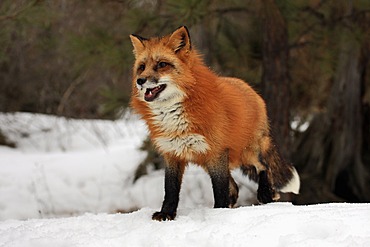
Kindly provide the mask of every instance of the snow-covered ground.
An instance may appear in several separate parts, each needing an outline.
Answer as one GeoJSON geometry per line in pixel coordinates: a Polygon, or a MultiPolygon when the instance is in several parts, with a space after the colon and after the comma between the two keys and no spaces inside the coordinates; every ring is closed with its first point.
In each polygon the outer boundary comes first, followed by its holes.
{"type": "MultiPolygon", "coordinates": [[[[152,213],[160,208],[163,197],[163,171],[156,171],[133,182],[135,170],[145,157],[145,153],[138,149],[147,134],[145,126],[140,120],[128,114],[119,121],[93,120],[75,120],[37,114],[17,113],[15,114],[0,114],[0,130],[18,145],[16,149],[0,146],[0,246],[250,246],[255,243],[264,246],[370,246],[370,204],[329,204],[306,206],[294,206],[288,203],[276,203],[260,206],[247,206],[234,209],[212,209],[213,199],[210,179],[204,171],[191,165],[186,172],[180,197],[178,216],[174,222],[154,222],[150,219],[152,213]],[[128,214],[119,214],[115,212],[129,212],[139,210],[128,214]]],[[[254,202],[256,185],[235,171],[233,175],[241,187],[240,192],[239,205],[249,205],[254,202]]]]}
{"type": "Polygon", "coordinates": [[[202,207],[194,209],[180,209],[176,220],[172,222],[155,222],[150,220],[153,209],[145,208],[129,214],[87,214],[75,217],[56,219],[42,219],[23,221],[8,220],[0,223],[0,246],[49,246],[58,247],[91,246],[97,247],[108,246],[112,247],[131,246],[225,246],[279,246],[283,247],[292,246],[308,246],[312,247],[325,246],[337,247],[342,246],[359,246],[366,247],[370,246],[370,206],[366,204],[332,204],[309,206],[293,206],[287,203],[276,203],[262,206],[241,207],[234,209],[213,209],[202,207]]]}

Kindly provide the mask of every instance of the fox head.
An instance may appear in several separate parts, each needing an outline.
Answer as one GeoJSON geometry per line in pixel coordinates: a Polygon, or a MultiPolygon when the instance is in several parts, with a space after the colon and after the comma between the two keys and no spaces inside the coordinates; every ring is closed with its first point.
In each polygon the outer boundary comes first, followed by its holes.
{"type": "Polygon", "coordinates": [[[135,56],[135,61],[133,69],[133,96],[149,104],[156,103],[162,103],[174,101],[180,102],[185,96],[186,89],[193,81],[190,70],[193,52],[188,30],[184,25],[168,35],[160,38],[156,37],[148,39],[135,35],[129,35],[133,46],[133,52],[135,56]]]}

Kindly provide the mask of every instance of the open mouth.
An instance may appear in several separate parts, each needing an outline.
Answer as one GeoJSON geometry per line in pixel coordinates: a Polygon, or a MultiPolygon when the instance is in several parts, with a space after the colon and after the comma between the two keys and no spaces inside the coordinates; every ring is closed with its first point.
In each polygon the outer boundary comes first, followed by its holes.
{"type": "Polygon", "coordinates": [[[157,98],[160,93],[166,88],[166,84],[163,84],[153,88],[147,88],[145,93],[144,98],[146,101],[150,102],[157,98]]]}

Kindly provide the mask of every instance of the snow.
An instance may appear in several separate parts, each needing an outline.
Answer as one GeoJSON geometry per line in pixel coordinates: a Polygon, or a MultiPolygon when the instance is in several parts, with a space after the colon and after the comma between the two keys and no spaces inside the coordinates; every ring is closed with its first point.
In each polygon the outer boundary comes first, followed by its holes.
{"type": "Polygon", "coordinates": [[[176,220],[172,222],[156,222],[151,220],[151,214],[160,208],[163,198],[164,171],[154,171],[134,182],[133,179],[136,168],[145,157],[145,153],[138,149],[147,135],[146,127],[137,117],[127,114],[121,119],[116,121],[98,120],[78,120],[38,114],[17,113],[13,114],[0,114],[0,128],[10,140],[18,144],[16,149],[0,146],[0,246],[251,246],[255,244],[266,246],[370,246],[370,204],[326,204],[303,206],[294,206],[289,203],[274,203],[265,205],[251,206],[255,201],[256,185],[236,171],[232,173],[240,187],[238,209],[212,209],[213,197],[209,176],[201,169],[191,164],[186,171],[180,196],[180,203],[176,220]]]}
{"type": "Polygon", "coordinates": [[[328,204],[308,206],[294,206],[288,203],[274,203],[261,206],[242,207],[234,209],[212,209],[203,207],[180,209],[176,220],[171,222],[156,222],[149,219],[154,209],[147,208],[128,214],[86,214],[76,217],[53,219],[34,219],[26,221],[8,220],[0,223],[0,243],[4,246],[114,246],[285,246],[369,246],[370,242],[369,215],[370,206],[366,204],[328,204]]]}

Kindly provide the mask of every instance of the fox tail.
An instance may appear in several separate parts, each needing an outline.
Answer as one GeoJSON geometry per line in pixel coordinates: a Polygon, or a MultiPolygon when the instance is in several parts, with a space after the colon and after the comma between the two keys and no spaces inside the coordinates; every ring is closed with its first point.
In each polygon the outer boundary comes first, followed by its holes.
{"type": "Polygon", "coordinates": [[[274,144],[272,139],[273,138],[269,137],[268,145],[266,149],[261,151],[260,157],[260,161],[266,169],[267,176],[272,188],[278,192],[299,194],[300,184],[300,179],[297,171],[293,165],[282,158],[278,149],[277,145],[274,144]]]}

